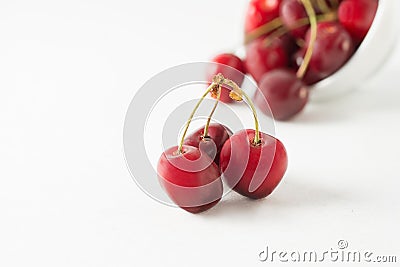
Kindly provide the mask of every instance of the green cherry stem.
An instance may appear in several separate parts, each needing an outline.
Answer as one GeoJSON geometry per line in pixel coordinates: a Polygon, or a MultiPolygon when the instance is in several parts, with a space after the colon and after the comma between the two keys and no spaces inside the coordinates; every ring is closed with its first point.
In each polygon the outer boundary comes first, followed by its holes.
{"type": "Polygon", "coordinates": [[[247,94],[242,91],[242,95],[245,97],[246,101],[249,105],[252,111],[255,123],[255,135],[253,143],[255,145],[259,145],[261,141],[260,139],[260,135],[259,124],[257,113],[255,107],[253,103],[247,94]]]}
{"type": "Polygon", "coordinates": [[[261,141],[260,139],[260,135],[259,124],[257,113],[255,107],[253,103],[247,94],[245,93],[241,90],[242,91],[242,95],[245,97],[246,101],[249,105],[252,111],[255,123],[255,130],[254,145],[259,145],[261,141]]]}
{"type": "Polygon", "coordinates": [[[223,82],[224,84],[231,87],[233,89],[230,94],[230,97],[235,100],[238,101],[242,100],[242,97],[244,97],[246,101],[246,102],[250,107],[252,111],[254,119],[255,127],[255,135],[253,143],[253,145],[258,145],[261,143],[260,136],[259,123],[257,114],[256,109],[253,102],[252,102],[250,98],[236,83],[231,80],[223,78],[223,82]]]}
{"type": "MultiPolygon", "coordinates": [[[[310,21],[308,17],[300,19],[299,19],[294,26],[290,29],[284,28],[286,27],[282,27],[269,34],[263,41],[265,46],[267,46],[271,45],[274,40],[286,34],[292,30],[294,30],[310,24],[310,21]]],[[[331,12],[317,16],[317,22],[326,22],[333,21],[337,20],[337,13],[335,12],[331,12]]]]}
{"type": "Polygon", "coordinates": [[[203,137],[208,137],[208,133],[209,127],[212,117],[213,116],[215,112],[217,107],[220,100],[221,94],[222,89],[220,85],[218,88],[218,90],[216,100],[213,108],[211,112],[208,117],[207,122],[204,129],[203,137]]]}
{"type": "Polygon", "coordinates": [[[191,122],[196,112],[205,98],[215,87],[216,86],[220,86],[220,84],[215,82],[213,82],[207,89],[197,103],[189,117],[186,123],[185,129],[179,144],[177,153],[182,154],[183,152],[183,146],[184,140],[185,138],[191,122]]]}
{"type": "Polygon", "coordinates": [[[314,3],[317,7],[318,8],[323,12],[321,13],[327,13],[331,11],[331,10],[328,5],[326,1],[327,0],[313,0],[313,3],[310,4],[313,4],[314,3]]]}
{"type": "Polygon", "coordinates": [[[312,4],[309,0],[301,0],[305,8],[310,21],[311,33],[309,44],[303,61],[296,74],[299,79],[302,79],[305,75],[311,60],[313,53],[315,43],[317,36],[317,19],[315,11],[312,4]]]}
{"type": "MultiPolygon", "coordinates": [[[[290,30],[296,29],[310,24],[309,18],[302,18],[297,21],[293,28],[289,29],[285,28],[280,18],[277,18],[263,25],[249,33],[245,37],[244,45],[246,45],[250,43],[256,39],[265,35],[271,34],[275,31],[277,31],[283,35],[290,30]]],[[[329,12],[316,16],[318,22],[336,21],[337,17],[337,11],[329,11],[329,12]]]]}
{"type": "Polygon", "coordinates": [[[244,45],[248,44],[261,36],[262,36],[267,33],[271,32],[281,27],[283,24],[282,25],[282,21],[280,18],[276,18],[261,26],[249,33],[245,36],[244,45]]]}

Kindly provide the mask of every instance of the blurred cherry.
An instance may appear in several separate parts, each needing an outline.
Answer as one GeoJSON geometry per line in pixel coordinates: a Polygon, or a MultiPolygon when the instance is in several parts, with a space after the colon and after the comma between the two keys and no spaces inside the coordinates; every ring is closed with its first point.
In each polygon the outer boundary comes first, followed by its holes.
{"type": "Polygon", "coordinates": [[[281,68],[288,66],[289,61],[287,49],[288,47],[287,39],[279,38],[275,39],[268,45],[266,45],[265,39],[260,38],[255,40],[246,46],[246,58],[245,62],[248,73],[251,74],[254,79],[259,82],[264,74],[274,69],[281,68]]]}
{"type": "Polygon", "coordinates": [[[282,0],[251,0],[248,7],[245,18],[245,33],[248,33],[269,22],[274,19],[279,17],[279,7],[282,0]]]}
{"type": "MultiPolygon", "coordinates": [[[[245,66],[241,59],[234,54],[224,53],[225,54],[220,54],[213,58],[212,62],[218,63],[223,65],[213,65],[208,74],[208,81],[211,81],[216,74],[220,73],[232,80],[240,86],[243,82],[246,73],[245,66]]],[[[230,90],[227,86],[222,86],[220,101],[227,103],[234,102],[229,96],[230,90]]]]}
{"type": "MultiPolygon", "coordinates": [[[[309,71],[313,73],[319,77],[319,79],[323,79],[331,75],[344,65],[352,55],[355,48],[351,36],[339,23],[331,22],[324,22],[322,23],[318,23],[317,34],[310,63],[308,67],[309,71]]],[[[308,31],[306,37],[306,44],[309,44],[310,35],[310,31],[308,31]]]]}
{"type": "Polygon", "coordinates": [[[259,84],[259,91],[257,91],[254,97],[254,102],[258,108],[266,114],[269,115],[271,111],[275,119],[280,120],[288,120],[303,110],[308,101],[309,95],[309,91],[304,83],[298,78],[294,72],[284,69],[278,69],[270,72],[264,75],[259,84]]]}
{"type": "MultiPolygon", "coordinates": [[[[308,68],[302,80],[303,80],[304,84],[309,85],[313,85],[318,82],[322,80],[325,77],[323,77],[318,73],[317,73],[312,69],[308,68]]],[[[300,49],[293,55],[292,60],[293,66],[292,66],[294,70],[296,70],[300,67],[303,62],[305,53],[306,52],[304,49],[300,49]]]]}
{"type": "Polygon", "coordinates": [[[351,35],[358,44],[364,39],[368,32],[372,24],[376,14],[378,6],[378,0],[344,0],[340,5],[338,11],[338,15],[340,23],[342,24],[351,35]]]}
{"type": "Polygon", "coordinates": [[[280,7],[280,16],[284,25],[291,30],[291,33],[294,37],[304,39],[306,33],[309,27],[308,25],[300,27],[298,27],[298,21],[304,18],[307,18],[307,14],[303,5],[300,0],[283,0],[280,7]]]}

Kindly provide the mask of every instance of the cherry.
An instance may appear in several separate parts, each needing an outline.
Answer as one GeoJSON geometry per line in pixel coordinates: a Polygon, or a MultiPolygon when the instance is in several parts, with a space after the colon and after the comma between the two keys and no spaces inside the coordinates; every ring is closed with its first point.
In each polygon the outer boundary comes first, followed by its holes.
{"type": "Polygon", "coordinates": [[[263,198],[271,194],[282,179],[286,171],[288,162],[286,150],[282,143],[277,139],[264,133],[260,133],[260,143],[256,145],[252,142],[255,138],[255,130],[242,130],[231,137],[223,146],[220,157],[220,167],[222,172],[223,178],[230,187],[235,191],[250,198],[257,199],[263,198]],[[249,151],[248,155],[242,151],[249,151]]]}
{"type": "Polygon", "coordinates": [[[286,48],[287,50],[288,44],[284,41],[288,39],[279,38],[272,40],[272,43],[267,46],[264,39],[259,38],[255,40],[246,46],[246,58],[245,62],[248,73],[258,82],[260,81],[262,76],[269,71],[274,69],[286,67],[289,62],[286,48]]]}
{"type": "Polygon", "coordinates": [[[272,113],[275,119],[282,120],[286,120],[291,118],[302,110],[308,101],[309,95],[309,91],[304,83],[290,70],[281,69],[272,71],[264,75],[259,84],[259,88],[254,97],[254,102],[265,114],[269,115],[269,111],[268,107],[270,107],[272,113]]]}
{"type": "Polygon", "coordinates": [[[307,18],[307,14],[305,9],[302,3],[298,0],[283,0],[280,7],[280,16],[284,25],[291,30],[291,33],[294,37],[304,39],[306,33],[309,27],[307,26],[298,27],[298,22],[300,19],[307,18]]]}
{"type": "Polygon", "coordinates": [[[373,22],[378,6],[378,0],[344,0],[340,5],[338,11],[338,15],[340,23],[347,29],[356,42],[360,43],[364,39],[368,32],[373,22]]]}
{"type": "Polygon", "coordinates": [[[219,158],[220,152],[224,144],[229,138],[233,134],[231,130],[224,126],[220,124],[215,123],[208,126],[208,132],[207,136],[204,136],[204,131],[205,131],[204,127],[197,130],[186,138],[183,145],[187,145],[199,148],[203,152],[204,152],[212,159],[214,159],[215,164],[219,164],[219,158]]]}
{"type": "MultiPolygon", "coordinates": [[[[219,145],[226,138],[225,131],[229,137],[228,130],[215,126],[210,127],[210,122],[219,101],[217,100],[210,114],[202,134],[196,133],[187,139],[188,143],[194,142],[198,147],[184,145],[185,139],[187,133],[191,122],[200,105],[208,94],[217,88],[219,89],[223,85],[231,85],[239,88],[232,80],[227,81],[220,72],[212,78],[212,82],[197,103],[190,115],[181,138],[178,146],[170,148],[163,153],[158,161],[157,171],[160,183],[171,199],[180,207],[191,213],[198,213],[206,210],[214,206],[222,198],[222,182],[217,164],[206,154],[212,152],[216,153],[217,149],[211,145],[219,145]],[[217,142],[202,141],[198,138],[201,134],[208,138],[212,135],[217,142]]],[[[221,89],[216,91],[219,99],[221,89]]]]}
{"type": "MultiPolygon", "coordinates": [[[[331,22],[325,22],[321,23],[318,23],[317,30],[317,34],[310,63],[308,67],[310,71],[314,73],[320,77],[320,79],[326,78],[335,72],[344,65],[354,52],[354,45],[350,35],[339,23],[331,22]]],[[[306,36],[306,42],[308,45],[310,38],[310,29],[306,36]]]]}
{"type": "Polygon", "coordinates": [[[269,22],[279,17],[279,7],[282,0],[251,0],[249,4],[245,18],[245,33],[248,33],[269,22]]]}
{"type": "MultiPolygon", "coordinates": [[[[236,83],[240,86],[243,82],[245,75],[246,71],[245,70],[245,66],[241,59],[235,55],[226,53],[215,56],[212,60],[213,62],[218,63],[224,65],[213,65],[213,69],[209,70],[208,76],[208,80],[211,81],[214,76],[219,73],[223,74],[225,77],[229,77],[236,83]]],[[[220,101],[227,103],[234,101],[228,96],[231,90],[225,86],[222,86],[221,96],[220,97],[220,101]]]]}
{"type": "MultiPolygon", "coordinates": [[[[318,82],[322,80],[325,77],[320,77],[322,76],[318,73],[317,73],[312,69],[307,69],[307,70],[304,77],[303,78],[303,82],[307,85],[313,85],[318,82]]],[[[298,69],[301,65],[303,62],[305,53],[306,53],[305,49],[299,49],[294,55],[292,59],[293,61],[293,68],[298,69]]]]}
{"type": "Polygon", "coordinates": [[[222,182],[218,167],[205,153],[201,153],[200,149],[190,146],[182,146],[182,153],[177,146],[168,149],[162,154],[159,160],[157,170],[159,181],[162,186],[168,195],[178,206],[187,211],[193,213],[199,213],[209,209],[218,203],[221,198],[223,193],[222,182]]]}

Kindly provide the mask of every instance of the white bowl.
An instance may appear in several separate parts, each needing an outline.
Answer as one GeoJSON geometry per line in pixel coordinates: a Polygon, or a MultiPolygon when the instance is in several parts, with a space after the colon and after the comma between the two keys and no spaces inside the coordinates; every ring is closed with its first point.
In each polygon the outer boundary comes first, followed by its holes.
{"type": "Polygon", "coordinates": [[[321,81],[313,86],[313,91],[311,96],[313,100],[328,100],[345,94],[355,88],[361,85],[369,78],[373,76],[382,66],[384,62],[390,55],[396,42],[398,30],[398,21],[399,9],[397,8],[398,0],[379,0],[378,9],[373,23],[367,35],[356,52],[348,62],[339,70],[331,76],[321,81]]]}

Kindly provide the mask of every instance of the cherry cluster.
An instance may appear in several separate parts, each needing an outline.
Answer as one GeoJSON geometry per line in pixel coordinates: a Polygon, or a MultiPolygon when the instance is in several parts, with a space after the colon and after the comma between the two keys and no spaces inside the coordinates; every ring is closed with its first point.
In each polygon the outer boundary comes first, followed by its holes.
{"type": "Polygon", "coordinates": [[[378,0],[251,0],[247,11],[245,27],[246,58],[243,60],[233,54],[220,54],[212,60],[219,65],[210,71],[209,86],[196,105],[189,117],[179,144],[164,151],[159,159],[157,170],[159,181],[164,190],[174,203],[188,212],[199,213],[209,209],[218,203],[222,198],[224,185],[245,196],[254,199],[264,198],[271,194],[282,179],[287,169],[288,160],[285,147],[277,138],[259,131],[259,123],[255,106],[268,115],[270,110],[277,120],[287,120],[300,112],[308,102],[310,91],[310,86],[330,76],[344,65],[354,53],[365,37],[374,19],[378,5],[378,0]],[[210,122],[220,100],[226,103],[234,101],[248,103],[254,116],[255,129],[245,129],[233,134],[226,125],[210,122]],[[209,94],[217,99],[204,127],[187,136],[190,123],[202,102],[209,94]],[[259,89],[252,100],[240,87],[244,80],[246,74],[251,75],[258,84],[259,89]]]}
{"type": "Polygon", "coordinates": [[[284,145],[277,139],[259,130],[259,123],[254,105],[248,95],[232,80],[225,78],[221,73],[213,77],[213,81],[201,98],[190,115],[178,146],[172,147],[163,152],[158,163],[157,170],[159,182],[172,201],[185,210],[192,213],[199,213],[209,209],[215,205],[221,200],[223,193],[223,180],[227,186],[240,194],[253,199],[263,198],[271,194],[283,177],[287,168],[287,155],[284,145]],[[228,127],[218,123],[211,123],[212,117],[224,91],[229,90],[228,98],[239,102],[244,100],[250,107],[254,117],[255,129],[246,129],[233,134],[228,127]],[[197,110],[204,99],[210,93],[217,99],[204,128],[199,129],[186,137],[191,122],[197,110]]]}
{"type": "MultiPolygon", "coordinates": [[[[259,88],[253,100],[258,108],[268,115],[270,108],[274,117],[279,120],[288,120],[301,111],[309,101],[310,86],[330,76],[342,67],[353,55],[367,34],[375,17],[379,0],[251,0],[246,14],[245,29],[246,58],[242,60],[234,54],[222,54],[215,57],[212,61],[234,68],[243,73],[251,75],[257,83],[259,88]]],[[[221,101],[227,102],[231,101],[228,96],[229,92],[226,90],[222,92],[221,101]]],[[[232,77],[226,75],[239,84],[243,81],[243,77],[232,77]]]]}

